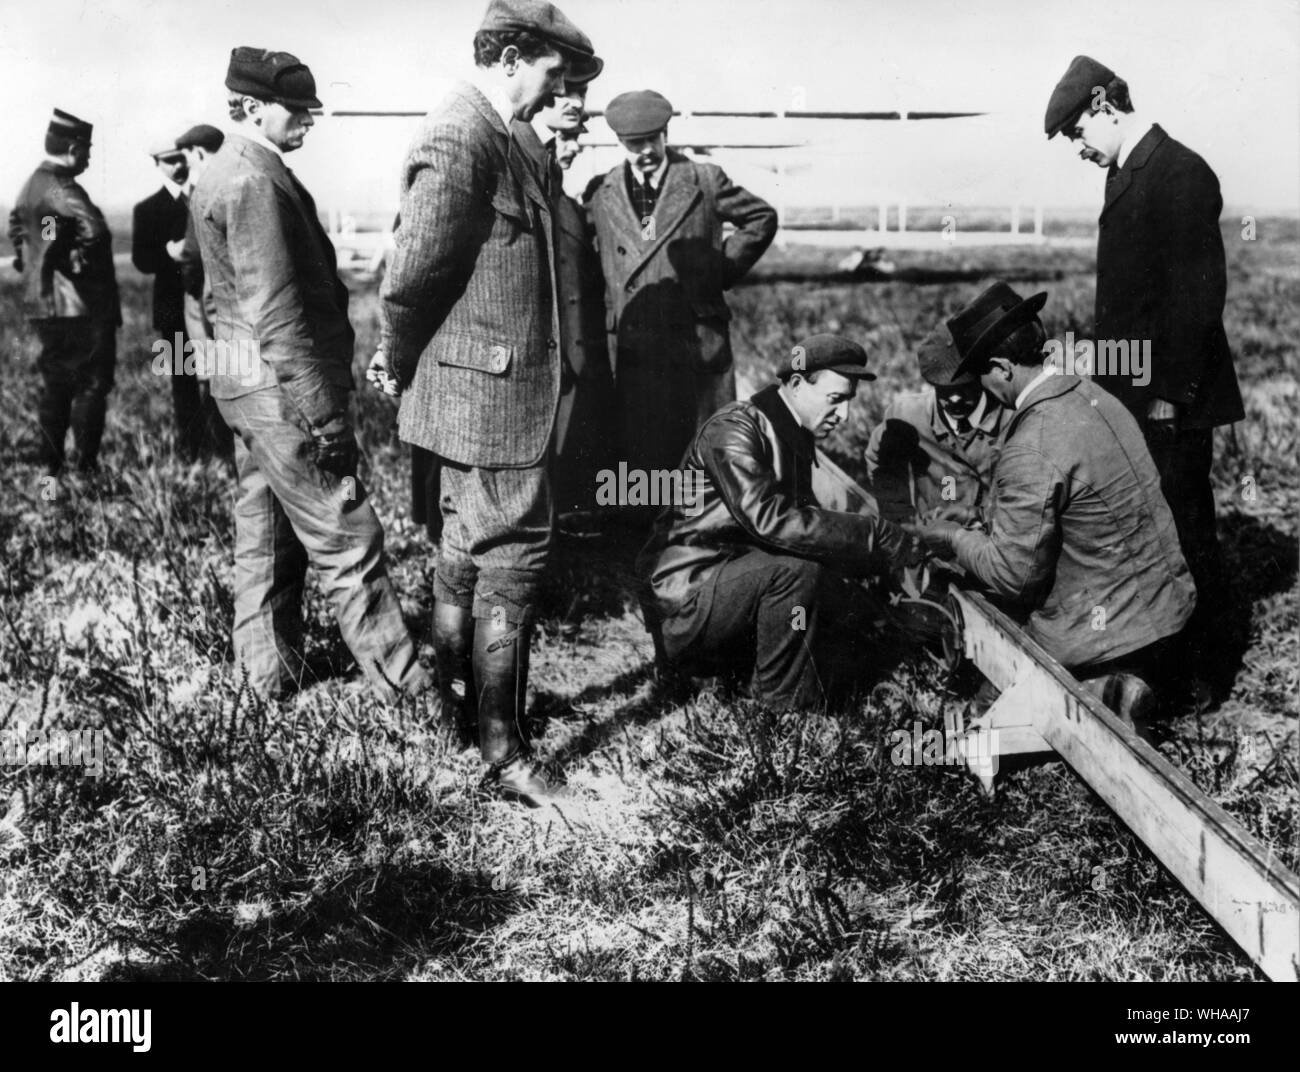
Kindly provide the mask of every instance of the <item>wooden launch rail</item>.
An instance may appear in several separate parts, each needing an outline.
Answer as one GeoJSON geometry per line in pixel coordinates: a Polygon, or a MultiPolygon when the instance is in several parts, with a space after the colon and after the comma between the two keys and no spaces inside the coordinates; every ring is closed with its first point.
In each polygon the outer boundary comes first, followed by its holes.
{"type": "Polygon", "coordinates": [[[1275,980],[1300,980],[1300,879],[1123,721],[1081,687],[1062,666],[981,595],[953,589],[952,602],[959,611],[963,652],[1001,693],[985,714],[965,729],[967,765],[990,786],[995,756],[1051,751],[1060,755],[1114,811],[1268,977],[1275,980]]]}
{"type": "MultiPolygon", "coordinates": [[[[979,594],[953,588],[950,603],[961,623],[957,646],[1001,693],[985,714],[967,726],[954,725],[952,715],[946,728],[972,772],[991,790],[999,755],[1058,754],[1106,803],[1271,980],[1300,981],[1300,879],[1278,861],[1272,853],[1102,703],[1008,617],[979,594]]],[[[818,450],[819,470],[829,489],[817,495],[826,507],[855,511],[872,508],[873,497],[818,450]]]]}

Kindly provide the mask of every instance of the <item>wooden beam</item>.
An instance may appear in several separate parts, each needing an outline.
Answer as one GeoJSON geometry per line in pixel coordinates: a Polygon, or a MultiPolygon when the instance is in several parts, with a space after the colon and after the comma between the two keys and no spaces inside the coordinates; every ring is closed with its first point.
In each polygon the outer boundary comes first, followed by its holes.
{"type": "Polygon", "coordinates": [[[953,589],[953,599],[960,611],[966,653],[996,687],[1012,690],[1016,708],[1028,716],[1035,730],[1098,794],[1259,967],[1273,980],[1300,980],[1300,878],[1283,866],[1266,848],[1112,712],[1082,688],[1070,674],[1005,615],[978,594],[953,589]]]}

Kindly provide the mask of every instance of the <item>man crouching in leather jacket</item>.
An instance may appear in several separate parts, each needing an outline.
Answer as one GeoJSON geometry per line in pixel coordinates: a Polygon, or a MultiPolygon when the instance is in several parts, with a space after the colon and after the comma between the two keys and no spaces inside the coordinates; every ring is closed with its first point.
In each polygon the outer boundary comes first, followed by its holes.
{"type": "Polygon", "coordinates": [[[874,380],[861,345],[824,333],[794,347],[775,383],[745,401],[726,404],[699,430],[682,464],[683,479],[695,492],[663,510],[637,563],[637,574],[648,584],[647,619],[661,658],[691,674],[752,668],[751,694],[773,710],[801,710],[825,704],[824,673],[818,674],[819,624],[824,630],[828,595],[842,584],[842,577],[882,574],[914,557],[915,545],[901,529],[877,516],[842,512],[821,506],[815,444],[845,420],[859,380],[874,380]]]}

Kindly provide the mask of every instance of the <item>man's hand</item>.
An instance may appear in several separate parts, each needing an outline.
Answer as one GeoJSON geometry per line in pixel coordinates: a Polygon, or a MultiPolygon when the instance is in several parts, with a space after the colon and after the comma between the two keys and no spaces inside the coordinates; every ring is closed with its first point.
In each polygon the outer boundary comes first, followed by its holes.
{"type": "Polygon", "coordinates": [[[937,520],[921,524],[902,524],[902,529],[921,543],[928,552],[939,557],[954,558],[953,534],[964,527],[958,523],[950,520],[937,520]]]}
{"type": "Polygon", "coordinates": [[[396,380],[389,371],[386,352],[381,346],[375,353],[368,366],[366,373],[366,380],[383,393],[391,397],[397,397],[399,393],[396,380]]]}
{"type": "Polygon", "coordinates": [[[337,417],[321,426],[310,429],[313,438],[312,451],[313,460],[320,469],[337,476],[355,476],[359,452],[359,448],[352,430],[345,417],[337,417]]]}
{"type": "Polygon", "coordinates": [[[12,263],[15,270],[20,273],[23,272],[25,266],[21,251],[17,251],[13,259],[12,263]]]}
{"type": "Polygon", "coordinates": [[[1181,406],[1177,403],[1170,402],[1163,399],[1154,399],[1149,405],[1147,411],[1147,419],[1153,421],[1177,421],[1181,413],[1181,406]]]}
{"type": "Polygon", "coordinates": [[[171,259],[178,262],[182,260],[184,255],[185,242],[183,238],[178,240],[168,241],[165,245],[166,251],[171,259]]]}

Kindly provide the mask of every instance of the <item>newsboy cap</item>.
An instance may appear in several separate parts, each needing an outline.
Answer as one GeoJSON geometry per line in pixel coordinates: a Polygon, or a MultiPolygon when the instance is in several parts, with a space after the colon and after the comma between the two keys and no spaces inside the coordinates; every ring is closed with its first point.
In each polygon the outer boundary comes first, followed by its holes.
{"type": "Polygon", "coordinates": [[[91,142],[93,125],[55,107],[47,129],[47,136],[51,136],[69,141],[91,142]]]}
{"type": "Polygon", "coordinates": [[[199,147],[211,152],[218,150],[224,142],[224,135],[222,131],[214,126],[207,124],[199,124],[190,128],[176,139],[176,146],[180,149],[199,147]]]}
{"type": "Polygon", "coordinates": [[[562,52],[581,57],[594,57],[594,49],[591,41],[565,14],[552,4],[541,0],[490,0],[479,32],[526,32],[543,39],[562,52]]]}
{"type": "Polygon", "coordinates": [[[962,356],[946,326],[940,326],[929,333],[918,345],[918,360],[922,378],[928,383],[936,387],[950,387],[972,383],[976,379],[971,373],[958,371],[962,356]]]}
{"type": "Polygon", "coordinates": [[[319,108],[323,105],[316,95],[315,81],[308,67],[292,54],[241,45],[232,50],[225,85],[230,90],[264,100],[277,101],[289,108],[319,108]]]}
{"type": "Polygon", "coordinates": [[[876,374],[867,371],[867,354],[862,346],[844,337],[824,333],[809,337],[793,348],[786,363],[786,372],[804,374],[824,370],[834,371],[848,377],[866,380],[876,380],[876,374]]]}
{"type": "Polygon", "coordinates": [[[574,84],[585,85],[591,82],[603,71],[604,60],[598,56],[572,56],[566,70],[565,79],[566,84],[574,84]]]}
{"type": "Polygon", "coordinates": [[[1079,55],[1072,60],[1065,74],[1054,88],[1045,115],[1044,128],[1049,140],[1076,120],[1085,109],[1090,107],[1099,90],[1104,90],[1117,76],[1109,68],[1089,56],[1079,55]]]}
{"type": "Polygon", "coordinates": [[[1047,292],[1040,292],[1025,300],[1003,281],[994,283],[962,310],[946,322],[956,348],[961,355],[957,370],[958,375],[969,372],[978,376],[994,347],[1009,336],[1015,329],[1036,319],[1047,299],[1047,292]]]}
{"type": "Polygon", "coordinates": [[[183,153],[178,145],[174,140],[159,136],[150,146],[148,150],[149,155],[157,161],[173,157],[182,157],[183,153]]]}
{"type": "Polygon", "coordinates": [[[640,90],[620,94],[610,101],[605,110],[605,120],[618,137],[636,138],[653,135],[665,128],[673,113],[672,105],[664,96],[652,90],[640,90]]]}

